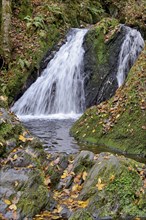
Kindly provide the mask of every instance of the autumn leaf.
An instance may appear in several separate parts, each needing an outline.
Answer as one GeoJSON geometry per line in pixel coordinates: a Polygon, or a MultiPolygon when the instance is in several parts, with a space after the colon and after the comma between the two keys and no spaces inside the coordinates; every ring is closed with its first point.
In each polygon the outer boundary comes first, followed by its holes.
{"type": "Polygon", "coordinates": [[[9,206],[9,209],[12,210],[16,211],[17,210],[17,206],[14,204],[13,204],[9,206]]]}
{"type": "Polygon", "coordinates": [[[86,208],[88,206],[89,202],[89,200],[85,200],[87,201],[78,201],[78,205],[82,208],[86,208]]]}
{"type": "Polygon", "coordinates": [[[72,187],[72,190],[73,192],[78,191],[78,186],[80,185],[76,184],[72,187]]]}
{"type": "Polygon", "coordinates": [[[102,184],[101,179],[100,177],[98,180],[98,183],[96,185],[99,191],[103,190],[103,189],[105,186],[105,184],[102,184]]]}
{"type": "Polygon", "coordinates": [[[63,179],[65,179],[68,175],[68,173],[66,169],[61,177],[63,179]]]}
{"type": "Polygon", "coordinates": [[[26,142],[26,138],[22,135],[19,135],[19,140],[23,142],[26,142]]]}
{"type": "Polygon", "coordinates": [[[18,157],[16,153],[13,158],[13,160],[17,160],[18,157]]]}
{"type": "Polygon", "coordinates": [[[31,163],[30,166],[29,164],[26,168],[30,169],[34,167],[31,163]]]}
{"type": "Polygon", "coordinates": [[[115,178],[115,175],[111,175],[110,179],[111,183],[115,178]]]}
{"type": "Polygon", "coordinates": [[[15,187],[17,187],[19,183],[18,181],[15,181],[14,185],[15,183],[15,187]]]}
{"type": "Polygon", "coordinates": [[[11,205],[11,201],[6,199],[4,201],[5,204],[10,205],[11,205]]]}
{"type": "Polygon", "coordinates": [[[85,181],[87,177],[87,175],[88,175],[86,171],[84,171],[82,175],[83,180],[85,181]]]}
{"type": "Polygon", "coordinates": [[[56,165],[60,162],[60,158],[59,157],[55,160],[54,161],[55,166],[56,165]]]}
{"type": "Polygon", "coordinates": [[[45,178],[44,183],[47,187],[51,182],[50,177],[49,176],[45,178]]]}
{"type": "Polygon", "coordinates": [[[72,192],[80,191],[82,188],[83,187],[77,184],[75,184],[72,188],[72,192]]]}

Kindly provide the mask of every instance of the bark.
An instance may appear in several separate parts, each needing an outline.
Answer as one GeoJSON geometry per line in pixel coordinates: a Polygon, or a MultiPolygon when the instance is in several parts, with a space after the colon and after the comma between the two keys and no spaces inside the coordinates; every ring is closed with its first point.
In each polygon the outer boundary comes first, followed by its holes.
{"type": "Polygon", "coordinates": [[[2,39],[1,43],[2,49],[2,53],[6,63],[8,63],[10,61],[11,49],[10,38],[11,22],[11,0],[2,0],[2,18],[1,31],[2,39]]]}

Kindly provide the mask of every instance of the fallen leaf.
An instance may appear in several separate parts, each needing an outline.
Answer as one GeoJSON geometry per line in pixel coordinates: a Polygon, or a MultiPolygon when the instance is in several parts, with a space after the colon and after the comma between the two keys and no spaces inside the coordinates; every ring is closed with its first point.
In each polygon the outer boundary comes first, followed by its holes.
{"type": "Polygon", "coordinates": [[[68,175],[68,173],[66,169],[61,177],[63,179],[65,179],[68,175]]]}
{"type": "Polygon", "coordinates": [[[80,185],[76,184],[72,187],[72,190],[73,192],[78,191],[78,186],[80,185]]]}
{"type": "Polygon", "coordinates": [[[45,178],[44,183],[47,187],[51,182],[50,177],[49,176],[45,178]]]}
{"type": "Polygon", "coordinates": [[[15,181],[15,187],[17,187],[19,183],[17,182],[19,181],[15,181]]]}
{"type": "Polygon", "coordinates": [[[111,175],[110,180],[111,181],[113,181],[115,179],[115,175],[111,175]]]}
{"type": "Polygon", "coordinates": [[[13,158],[13,160],[17,160],[18,157],[16,153],[13,158]]]}
{"type": "Polygon", "coordinates": [[[86,180],[87,176],[88,175],[86,171],[84,171],[82,177],[84,181],[86,180]]]}
{"type": "Polygon", "coordinates": [[[11,205],[11,201],[6,199],[4,201],[5,204],[10,205],[11,205]]]}
{"type": "Polygon", "coordinates": [[[55,166],[56,165],[60,162],[60,158],[59,157],[55,160],[54,161],[55,166]]]}
{"type": "Polygon", "coordinates": [[[78,205],[83,208],[86,208],[88,206],[89,202],[89,200],[85,200],[87,201],[78,201],[78,205]]]}
{"type": "Polygon", "coordinates": [[[17,206],[14,204],[13,204],[9,206],[9,209],[12,210],[16,211],[17,210],[17,206]]]}
{"type": "Polygon", "coordinates": [[[23,142],[26,142],[26,138],[22,135],[19,135],[19,140],[23,142]]]}
{"type": "Polygon", "coordinates": [[[105,184],[102,184],[101,179],[100,177],[98,180],[98,183],[96,185],[99,191],[103,190],[103,189],[105,186],[105,184]]]}

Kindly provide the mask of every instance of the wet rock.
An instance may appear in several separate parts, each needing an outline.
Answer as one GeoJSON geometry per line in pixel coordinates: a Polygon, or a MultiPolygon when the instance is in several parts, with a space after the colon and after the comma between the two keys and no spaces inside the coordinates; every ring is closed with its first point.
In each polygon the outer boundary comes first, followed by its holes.
{"type": "Polygon", "coordinates": [[[84,169],[84,167],[87,168],[91,168],[93,164],[94,155],[95,154],[89,151],[81,151],[75,159],[73,163],[73,171],[76,172],[81,169],[84,169]]]}
{"type": "Polygon", "coordinates": [[[39,213],[43,209],[50,210],[55,206],[55,202],[52,196],[44,182],[44,178],[45,178],[44,174],[41,169],[40,162],[43,167],[43,163],[41,163],[42,155],[44,159],[44,155],[40,154],[40,149],[32,149],[28,147],[24,149],[21,147],[10,153],[8,157],[2,160],[2,166],[0,172],[1,179],[0,188],[0,198],[1,202],[0,213],[2,213],[4,217],[8,219],[12,219],[15,213],[16,219],[23,219],[26,217],[31,219],[35,214],[39,213]]]}
{"type": "Polygon", "coordinates": [[[114,36],[113,35],[109,41],[105,42],[104,38],[105,36],[103,32],[103,29],[100,30],[100,22],[95,28],[90,30],[85,37],[84,46],[85,51],[84,60],[85,87],[85,96],[86,108],[100,103],[101,102],[107,100],[114,95],[118,87],[116,75],[117,74],[118,62],[118,58],[121,48],[121,46],[125,38],[125,35],[126,31],[124,26],[121,27],[117,33],[114,36]]]}

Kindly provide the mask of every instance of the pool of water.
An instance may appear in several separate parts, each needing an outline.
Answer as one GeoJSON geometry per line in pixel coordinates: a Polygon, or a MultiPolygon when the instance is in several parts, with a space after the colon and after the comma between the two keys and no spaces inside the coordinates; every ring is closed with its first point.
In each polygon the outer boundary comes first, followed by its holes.
{"type": "Polygon", "coordinates": [[[69,135],[69,131],[72,125],[75,121],[75,119],[50,119],[30,119],[28,120],[24,120],[22,121],[23,123],[28,129],[31,133],[41,139],[45,148],[48,152],[64,152],[68,154],[75,153],[79,151],[80,149],[79,145],[77,143],[74,138],[69,135]]]}
{"type": "Polygon", "coordinates": [[[108,148],[104,146],[100,146],[84,143],[77,143],[77,141],[71,136],[69,132],[71,127],[73,124],[77,119],[77,117],[71,118],[62,118],[60,116],[58,120],[56,117],[40,118],[28,117],[30,118],[25,117],[27,118],[21,118],[21,120],[26,128],[34,135],[39,138],[42,142],[46,151],[51,153],[56,152],[61,152],[69,154],[73,154],[78,152],[82,150],[89,150],[95,153],[108,152],[114,153],[119,155],[123,155],[131,158],[137,160],[137,161],[146,163],[146,158],[143,158],[142,155],[137,155],[127,154],[114,149],[115,148],[108,148]]]}

